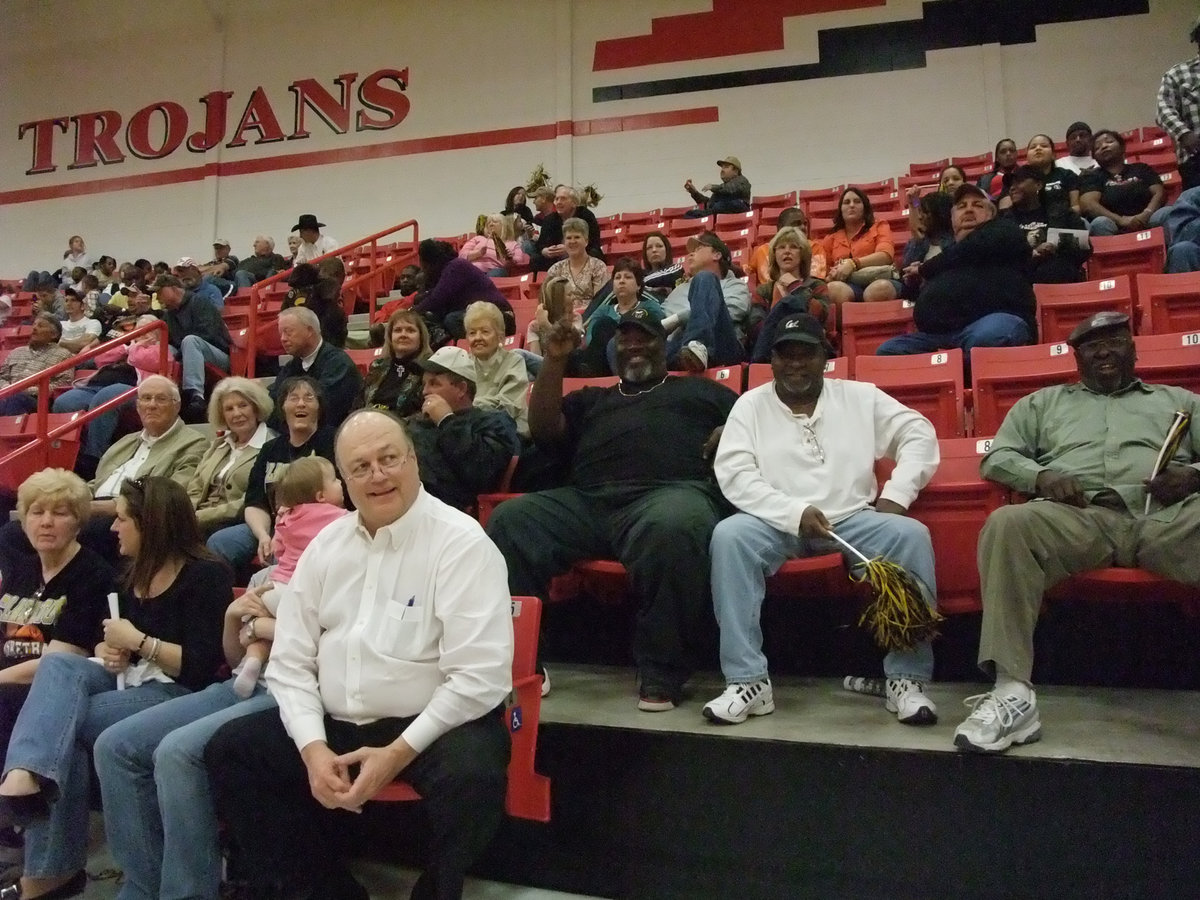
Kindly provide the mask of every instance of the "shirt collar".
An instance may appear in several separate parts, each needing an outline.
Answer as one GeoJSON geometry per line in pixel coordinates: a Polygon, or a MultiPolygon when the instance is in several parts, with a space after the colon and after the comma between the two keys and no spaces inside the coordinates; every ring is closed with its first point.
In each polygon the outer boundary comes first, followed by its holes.
{"type": "Polygon", "coordinates": [[[416,498],[407,511],[396,521],[378,529],[374,539],[361,523],[361,514],[355,512],[356,520],[355,532],[368,544],[380,539],[387,541],[390,550],[398,550],[404,539],[419,527],[418,520],[422,518],[422,512],[429,501],[423,486],[419,486],[416,498]]]}
{"type": "Polygon", "coordinates": [[[301,358],[301,367],[306,371],[311,367],[323,344],[323,339],[319,341],[317,346],[312,353],[301,358]]]}
{"type": "Polygon", "coordinates": [[[154,437],[147,434],[144,428],[141,432],[141,441],[151,448],[158,442],[164,439],[176,431],[178,428],[183,426],[182,421],[178,416],[170,428],[158,437],[154,437]]]}
{"type": "MultiPolygon", "coordinates": [[[[273,432],[268,428],[265,422],[261,422],[252,435],[245,446],[256,450],[260,449],[273,436],[273,432]]],[[[229,430],[222,433],[224,440],[232,452],[237,449],[234,443],[233,433],[229,430]]]]}
{"type": "Polygon", "coordinates": [[[1069,391],[1081,391],[1098,396],[1119,396],[1136,391],[1147,394],[1152,392],[1151,387],[1139,379],[1135,378],[1130,384],[1112,393],[1107,395],[1094,391],[1086,386],[1082,381],[1073,383],[1066,386],[1069,391]]]}

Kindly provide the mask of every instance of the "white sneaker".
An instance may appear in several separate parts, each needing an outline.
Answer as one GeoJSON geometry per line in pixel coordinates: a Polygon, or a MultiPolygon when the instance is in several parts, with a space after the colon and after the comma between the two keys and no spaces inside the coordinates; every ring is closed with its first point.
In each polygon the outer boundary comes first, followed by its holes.
{"type": "Polygon", "coordinates": [[[541,697],[546,697],[550,694],[551,686],[548,670],[544,665],[539,663],[535,671],[542,676],[543,680],[540,690],[541,697]]]}
{"type": "Polygon", "coordinates": [[[986,753],[1001,753],[1011,746],[1031,743],[1040,739],[1040,719],[1036,703],[1036,694],[1031,690],[1028,701],[1014,695],[998,696],[993,692],[972,696],[963,702],[972,708],[971,715],[955,730],[954,743],[958,749],[986,753]]]}
{"type": "Polygon", "coordinates": [[[690,353],[694,358],[698,364],[698,370],[702,371],[706,369],[708,365],[708,351],[706,346],[700,341],[693,340],[689,342],[683,347],[680,355],[686,367],[690,369],[692,367],[686,365],[687,360],[684,354],[690,353]]]}
{"type": "Polygon", "coordinates": [[[703,714],[706,719],[721,724],[738,724],[746,721],[749,716],[760,716],[772,713],[775,708],[772,689],[769,678],[749,683],[729,684],[721,695],[704,706],[703,714]]]}
{"type": "Polygon", "coordinates": [[[924,683],[908,678],[887,678],[886,683],[886,695],[885,706],[888,711],[895,713],[902,724],[915,725],[931,725],[937,723],[937,710],[935,704],[924,693],[924,683]]]}

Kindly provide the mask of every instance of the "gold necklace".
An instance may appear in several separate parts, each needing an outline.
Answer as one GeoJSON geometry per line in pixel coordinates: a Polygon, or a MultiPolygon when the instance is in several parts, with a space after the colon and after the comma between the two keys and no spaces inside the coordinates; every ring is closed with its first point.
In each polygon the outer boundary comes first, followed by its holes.
{"type": "Polygon", "coordinates": [[[669,372],[668,375],[664,375],[660,382],[646,389],[628,393],[625,391],[623,381],[619,381],[617,386],[620,394],[626,397],[633,397],[649,393],[664,383],[669,376],[669,372]]]}

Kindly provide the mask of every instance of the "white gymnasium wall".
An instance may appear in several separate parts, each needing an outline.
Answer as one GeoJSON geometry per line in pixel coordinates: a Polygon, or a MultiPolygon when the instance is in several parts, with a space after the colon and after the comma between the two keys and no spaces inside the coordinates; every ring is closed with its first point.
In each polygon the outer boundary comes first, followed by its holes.
{"type": "Polygon", "coordinates": [[[599,213],[688,203],[683,179],[714,180],[718,155],[738,154],[758,194],[900,174],[908,161],[983,152],[1007,134],[1022,142],[1038,130],[1059,137],[1072,119],[1123,129],[1152,122],[1157,83],[1164,68],[1194,52],[1185,39],[1195,4],[1181,0],[1150,0],[1150,14],[1041,26],[1035,43],[932,51],[923,69],[594,103],[594,86],[817,61],[818,29],[921,18],[921,2],[893,0],[882,7],[786,19],[785,50],[593,73],[595,40],[649,32],[651,16],[705,11],[712,0],[529,0],[513,6],[474,0],[447,2],[343,0],[320,22],[280,0],[8,0],[6,48],[0,63],[0,274],[9,277],[56,262],[70,233],[84,233],[92,251],[165,260],[185,254],[206,257],[213,236],[228,237],[242,255],[257,232],[271,233],[281,246],[298,213],[315,212],[343,242],[410,218],[419,218],[424,236],[461,233],[542,162],[557,180],[596,184],[604,195],[599,213]],[[332,91],[337,74],[409,68],[409,116],[393,129],[335,135],[311,114],[309,139],[192,153],[182,148],[168,157],[70,171],[74,133],[57,135],[54,173],[30,175],[31,139],[17,140],[19,123],[108,108],[127,118],[146,104],[170,99],[184,105],[194,130],[203,126],[200,96],[219,89],[231,91],[226,142],[255,86],[264,86],[285,133],[293,122],[292,81],[312,77],[332,91]],[[543,139],[435,152],[423,152],[23,202],[25,191],[114,178],[134,178],[284,155],[542,126],[543,139]],[[718,122],[601,134],[553,137],[546,125],[715,106],[718,122]]]}

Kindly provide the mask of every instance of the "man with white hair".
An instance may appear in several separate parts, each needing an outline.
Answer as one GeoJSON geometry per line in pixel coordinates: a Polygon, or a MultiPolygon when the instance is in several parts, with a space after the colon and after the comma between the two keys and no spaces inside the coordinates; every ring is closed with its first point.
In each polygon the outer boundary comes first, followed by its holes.
{"type": "Polygon", "coordinates": [[[589,234],[587,249],[589,255],[603,259],[599,226],[593,213],[581,204],[580,195],[576,189],[566,185],[560,185],[555,189],[554,202],[554,211],[543,220],[540,233],[531,256],[531,266],[536,270],[548,270],[554,262],[566,258],[567,252],[562,231],[563,223],[570,218],[579,218],[588,224],[589,234]]]}
{"type": "Polygon", "coordinates": [[[318,316],[308,307],[298,306],[281,310],[278,321],[280,341],[285,353],[291,356],[291,360],[281,367],[270,389],[272,399],[276,401],[276,409],[269,424],[278,431],[283,425],[281,406],[278,401],[278,391],[283,382],[293,376],[306,375],[317,381],[325,391],[325,400],[321,409],[321,424],[336,428],[349,414],[357,402],[362,390],[362,375],[345,351],[322,339],[318,316]]]}
{"type": "Polygon", "coordinates": [[[1014,346],[1036,343],[1036,303],[1031,282],[1031,248],[1022,230],[1012,220],[996,218],[996,208],[984,190],[969,182],[960,186],[954,194],[951,220],[955,241],[939,255],[904,268],[904,279],[922,282],[913,310],[917,331],[890,339],[878,348],[878,355],[903,355],[924,353],[959,347],[968,361],[972,347],[1014,346]]]}
{"type": "Polygon", "coordinates": [[[164,310],[163,319],[167,323],[169,343],[178,353],[182,369],[181,381],[185,421],[197,423],[205,421],[207,414],[204,392],[205,386],[205,364],[211,364],[227,374],[230,368],[229,352],[231,341],[227,327],[218,310],[205,300],[185,291],[183,283],[173,276],[163,276],[156,282],[157,296],[164,310]]]}
{"type": "Polygon", "coordinates": [[[275,251],[275,243],[273,238],[260,234],[253,241],[253,255],[241,261],[233,276],[237,289],[246,288],[290,267],[288,261],[275,251]]]}

